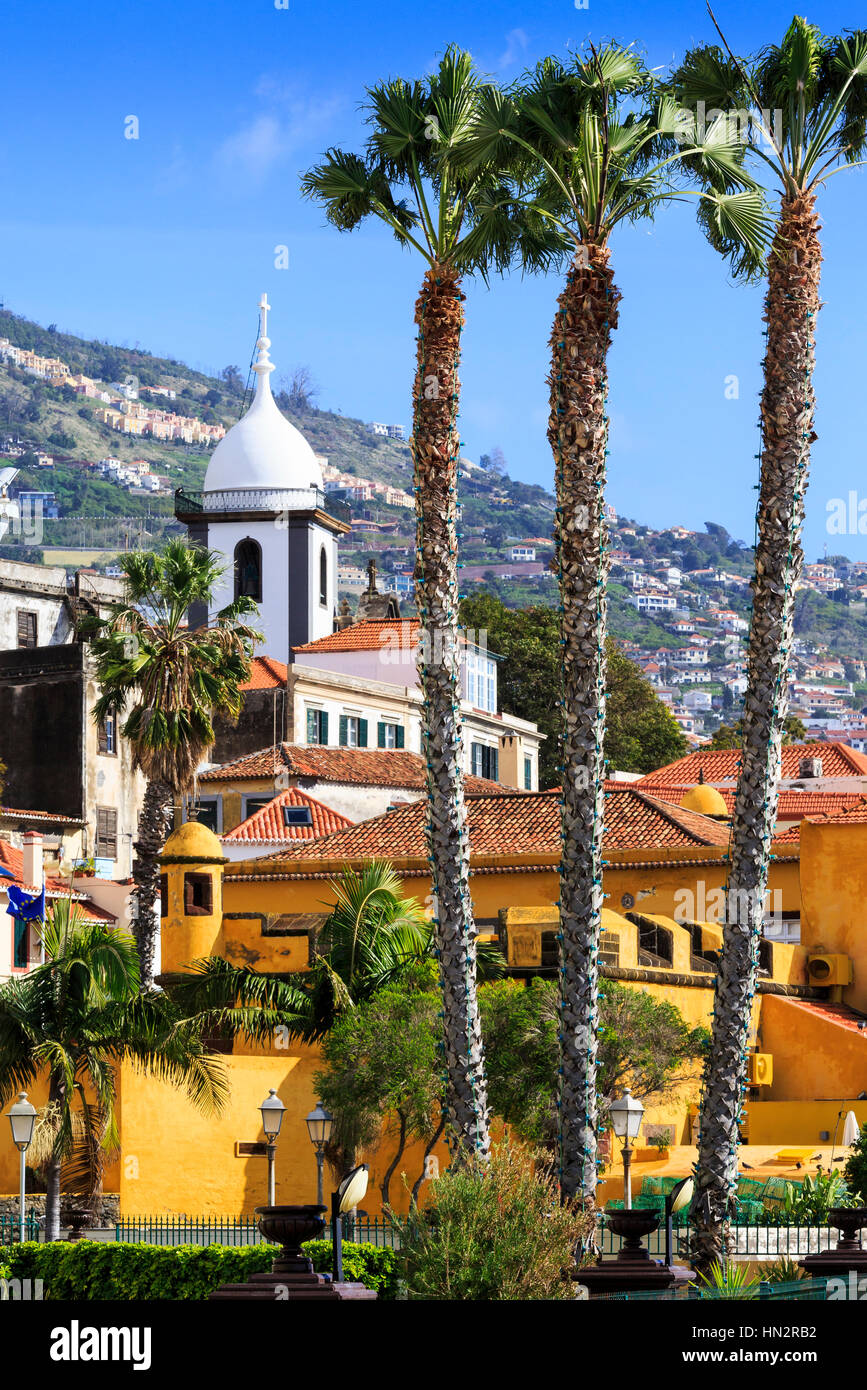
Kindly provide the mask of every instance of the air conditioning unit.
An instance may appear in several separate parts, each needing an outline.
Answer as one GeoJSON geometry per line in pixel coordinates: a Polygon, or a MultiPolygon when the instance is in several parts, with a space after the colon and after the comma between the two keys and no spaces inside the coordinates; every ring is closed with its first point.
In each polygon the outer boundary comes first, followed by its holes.
{"type": "Polygon", "coordinates": [[[770,1086],[773,1081],[773,1054],[755,1052],[748,1055],[748,1080],[750,1085],[757,1086],[770,1086]]]}
{"type": "Polygon", "coordinates": [[[812,984],[820,986],[844,986],[853,983],[853,968],[850,956],[839,954],[823,954],[809,957],[807,966],[809,979],[812,984]]]}

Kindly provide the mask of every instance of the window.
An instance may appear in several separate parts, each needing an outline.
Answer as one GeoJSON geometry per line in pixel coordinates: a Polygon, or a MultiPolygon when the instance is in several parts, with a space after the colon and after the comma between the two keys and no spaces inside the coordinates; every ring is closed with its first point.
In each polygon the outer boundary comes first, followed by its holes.
{"type": "Polygon", "coordinates": [[[377,727],[377,744],[378,748],[401,749],[405,747],[405,731],[402,725],[389,721],[379,721],[377,727]]]}
{"type": "Polygon", "coordinates": [[[288,805],[283,805],[283,823],[287,827],[312,826],[312,814],[310,806],[288,805]]]}
{"type": "Polygon", "coordinates": [[[319,571],[319,601],[321,605],[327,606],[328,600],[328,570],[326,549],[323,545],[320,550],[319,571]]]}
{"type": "Polygon", "coordinates": [[[532,771],[533,773],[532,758],[524,756],[524,790],[532,790],[532,771]]]}
{"type": "Polygon", "coordinates": [[[35,648],[37,644],[37,614],[31,611],[17,610],[17,642],[18,648],[35,648]]]}
{"type": "Polygon", "coordinates": [[[235,598],[247,596],[260,603],[262,599],[262,554],[260,545],[254,540],[247,538],[237,544],[234,552],[235,570],[235,598]]]}
{"type": "Polygon", "coordinates": [[[98,752],[102,755],[117,755],[117,716],[109,713],[98,726],[98,752]]]}
{"type": "Polygon", "coordinates": [[[355,747],[366,748],[368,736],[368,721],[359,717],[340,715],[339,740],[340,746],[353,748],[355,747]]]}
{"type": "Polygon", "coordinates": [[[273,795],[267,796],[248,796],[244,797],[244,819],[249,818],[270,804],[273,799],[273,795]]]}
{"type": "Polygon", "coordinates": [[[184,915],[206,915],[211,913],[213,900],[212,885],[212,879],[210,873],[185,873],[184,878],[184,915]]]}
{"type": "Polygon", "coordinates": [[[313,745],[320,745],[324,746],[328,744],[328,715],[327,711],[307,708],[307,743],[313,745]]]}
{"type": "Polygon", "coordinates": [[[471,770],[473,774],[494,781],[498,780],[498,749],[485,745],[474,743],[471,746],[471,770]]]}
{"type": "Polygon", "coordinates": [[[470,648],[465,656],[464,676],[465,698],[474,707],[492,713],[496,713],[496,670],[494,660],[470,648]]]}
{"type": "Polygon", "coordinates": [[[220,799],[216,797],[197,801],[190,808],[189,819],[194,819],[218,835],[221,833],[220,814],[220,799]]]}
{"type": "Polygon", "coordinates": [[[117,810],[109,808],[97,808],[96,842],[95,847],[95,858],[117,859],[117,810]]]}
{"type": "Polygon", "coordinates": [[[16,915],[12,918],[13,941],[13,969],[25,969],[29,966],[30,944],[30,933],[28,921],[16,915]]]}
{"type": "Polygon", "coordinates": [[[165,920],[168,916],[169,907],[168,904],[168,876],[165,874],[160,874],[160,911],[161,919],[165,920]]]}

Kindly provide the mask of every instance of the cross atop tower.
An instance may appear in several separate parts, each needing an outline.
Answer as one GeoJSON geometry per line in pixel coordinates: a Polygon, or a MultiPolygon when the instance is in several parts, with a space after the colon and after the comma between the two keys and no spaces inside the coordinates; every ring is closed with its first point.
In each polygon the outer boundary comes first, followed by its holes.
{"type": "Polygon", "coordinates": [[[267,338],[267,315],[271,307],[268,302],[267,297],[267,293],[263,293],[259,302],[258,306],[260,313],[260,338],[267,338]]]}

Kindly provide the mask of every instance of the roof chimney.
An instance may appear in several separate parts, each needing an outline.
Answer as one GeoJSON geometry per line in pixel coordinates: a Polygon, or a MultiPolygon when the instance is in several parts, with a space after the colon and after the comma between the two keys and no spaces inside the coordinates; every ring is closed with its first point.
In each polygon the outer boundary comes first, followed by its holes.
{"type": "Polygon", "coordinates": [[[42,889],[44,882],[43,855],[43,838],[41,834],[32,830],[24,833],[22,838],[23,860],[23,869],[22,874],[24,887],[34,888],[38,891],[42,889]]]}

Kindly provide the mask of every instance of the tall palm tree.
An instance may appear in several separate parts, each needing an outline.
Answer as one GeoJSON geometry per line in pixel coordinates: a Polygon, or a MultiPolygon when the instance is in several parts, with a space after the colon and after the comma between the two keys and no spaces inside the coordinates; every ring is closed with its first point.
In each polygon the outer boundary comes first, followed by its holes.
{"type": "Polygon", "coordinates": [[[517,241],[527,265],[547,264],[550,238],[543,220],[516,206],[508,178],[509,162],[462,173],[456,161],[478,109],[480,86],[468,54],[451,47],[434,73],[419,82],[395,79],[368,89],[366,107],[371,133],[362,155],[334,149],[302,178],[302,192],[324,206],[329,222],[346,232],[373,216],[390,228],[401,247],[414,249],[426,269],[416,304],[417,345],[411,445],[415,469],[417,532],[416,597],[422,632],[418,658],[425,713],[423,722],[429,808],[428,833],[435,903],[436,941],[444,999],[444,1041],[451,1136],[459,1148],[483,1157],[489,1149],[488,1108],[475,979],[476,936],[469,889],[469,848],[465,821],[458,632],[457,530],[459,367],[465,275],[508,267],[517,241]]]}
{"type": "Polygon", "coordinates": [[[608,353],[621,299],[610,263],[612,234],[621,224],[652,217],[660,204],[685,194],[676,173],[691,164],[702,168],[709,186],[701,194],[706,216],[736,262],[751,263],[760,253],[765,232],[761,201],[743,172],[741,144],[734,124],[719,116],[698,140],[693,122],[682,115],[673,99],[655,91],[653,79],[634,50],[613,43],[574,57],[568,65],[547,58],[510,93],[487,88],[465,153],[472,163],[498,161],[509,146],[523,154],[523,194],[564,239],[568,267],[551,334],[549,440],[555,459],[564,715],[560,916],[561,1050],[559,1116],[560,1181],[564,1195],[595,1199],[597,1167],[597,1108],[598,950],[603,892],[604,759],[608,551],[604,493],[608,447],[608,353]]]}
{"type": "Polygon", "coordinates": [[[761,407],[762,437],[756,556],[740,768],[733,815],[726,917],[715,1000],[711,1049],[703,1096],[697,1180],[692,1216],[696,1232],[694,1255],[702,1269],[724,1257],[730,1201],[737,1178],[739,1123],[771,843],[776,816],[782,735],[788,707],[788,668],[792,646],[794,589],[802,566],[801,534],[811,445],[815,437],[813,376],[821,258],[816,195],[832,176],[859,161],[867,138],[867,30],[831,39],[797,16],[778,45],[769,46],[752,60],[736,59],[720,31],[723,47],[705,46],[689,52],[671,80],[674,94],[686,107],[698,110],[698,104],[748,114],[749,147],[780,202],[768,265],[764,318],[768,328],[761,407]]]}
{"type": "Polygon", "coordinates": [[[237,718],[242,704],[240,685],[249,676],[252,651],[261,634],[242,620],[259,612],[253,600],[243,595],[203,626],[187,627],[189,605],[210,602],[223,568],[220,556],[178,539],[169,541],[162,552],[131,552],[122,559],[125,594],[108,619],[90,617],[81,621],[80,632],[89,638],[101,694],[94,706],[94,719],[99,723],[109,715],[126,716],[121,732],[133,746],[134,764],[148,780],[138,826],[133,873],[138,899],[138,917],[135,930],[140,955],[142,988],[151,987],[157,924],[154,906],[158,892],[160,855],[171,813],[176,827],[181,821],[183,796],[194,788],[196,770],[214,741],[213,715],[237,718]]]}
{"type": "Polygon", "coordinates": [[[206,1113],[218,1110],[229,1095],[222,1059],[208,1052],[201,1025],[184,1018],[165,995],[157,991],[140,993],[138,957],[133,937],[112,927],[83,919],[77,905],[64,898],[55,905],[41,931],[45,962],[25,975],[0,985],[0,1104],[4,1105],[18,1090],[31,1088],[47,1074],[49,1102],[41,1118],[41,1144],[46,1156],[46,1240],[59,1238],[61,1175],[75,1192],[93,1196],[100,1190],[103,1160],[117,1149],[116,1085],[118,1064],[128,1060],[145,1073],[181,1087],[197,1107],[206,1113]]]}

